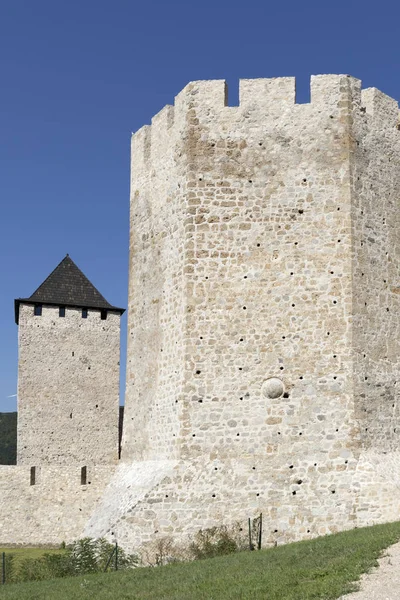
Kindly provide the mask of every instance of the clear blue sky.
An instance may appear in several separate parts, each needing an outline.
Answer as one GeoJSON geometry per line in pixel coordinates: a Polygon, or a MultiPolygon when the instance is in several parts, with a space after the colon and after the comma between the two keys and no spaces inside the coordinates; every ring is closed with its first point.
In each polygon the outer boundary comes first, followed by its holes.
{"type": "MultiPolygon", "coordinates": [[[[362,79],[364,87],[374,86],[399,100],[400,94],[400,6],[399,2],[280,0],[213,1],[91,0],[0,0],[0,399],[0,411],[15,410],[17,379],[17,327],[14,323],[13,299],[30,295],[67,252],[110,302],[118,306],[127,306],[129,182],[130,134],[146,123],[192,79],[226,78],[230,87],[229,104],[236,104],[238,79],[296,75],[299,101],[307,101],[310,74],[348,73],[362,79]]],[[[122,332],[123,365],[125,360],[126,316],[122,332]]]]}

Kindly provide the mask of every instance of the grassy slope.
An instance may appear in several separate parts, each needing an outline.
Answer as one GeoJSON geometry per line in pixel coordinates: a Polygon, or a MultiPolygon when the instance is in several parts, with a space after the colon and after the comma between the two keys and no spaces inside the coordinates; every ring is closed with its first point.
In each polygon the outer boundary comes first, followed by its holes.
{"type": "Polygon", "coordinates": [[[0,464],[16,464],[16,453],[17,431],[17,412],[12,413],[0,413],[0,464]]]}
{"type": "Polygon", "coordinates": [[[383,549],[400,539],[400,522],[356,530],[258,552],[245,552],[229,556],[156,568],[144,568],[124,572],[86,576],[42,582],[10,585],[0,590],[0,600],[63,600],[70,597],[76,600],[123,600],[128,599],[145,600],[287,600],[336,599],[342,594],[356,589],[353,583],[364,572],[374,566],[383,549]]]}

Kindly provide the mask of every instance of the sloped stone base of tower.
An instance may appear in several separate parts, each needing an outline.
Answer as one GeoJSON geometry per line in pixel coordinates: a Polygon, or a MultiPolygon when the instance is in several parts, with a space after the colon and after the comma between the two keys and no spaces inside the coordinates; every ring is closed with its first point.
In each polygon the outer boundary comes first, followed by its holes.
{"type": "Polygon", "coordinates": [[[320,455],[298,463],[289,454],[267,458],[260,466],[250,456],[240,460],[212,461],[205,464],[203,460],[175,463],[171,461],[145,461],[119,466],[103,498],[85,529],[83,534],[93,537],[106,536],[115,539],[128,551],[137,551],[144,545],[163,537],[170,537],[177,542],[185,542],[189,536],[202,529],[216,525],[241,523],[245,527],[248,519],[263,514],[263,546],[292,542],[357,527],[397,520],[400,514],[400,452],[387,454],[370,451],[362,452],[357,458],[345,450],[336,460],[326,461],[320,455]]]}

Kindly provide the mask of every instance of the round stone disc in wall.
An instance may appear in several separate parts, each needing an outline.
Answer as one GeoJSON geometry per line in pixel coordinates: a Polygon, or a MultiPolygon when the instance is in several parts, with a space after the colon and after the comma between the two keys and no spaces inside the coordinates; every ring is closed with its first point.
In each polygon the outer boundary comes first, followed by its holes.
{"type": "Polygon", "coordinates": [[[262,391],[265,396],[272,399],[278,398],[283,395],[285,389],[282,381],[279,378],[273,377],[268,379],[263,383],[262,387],[262,391]]]}

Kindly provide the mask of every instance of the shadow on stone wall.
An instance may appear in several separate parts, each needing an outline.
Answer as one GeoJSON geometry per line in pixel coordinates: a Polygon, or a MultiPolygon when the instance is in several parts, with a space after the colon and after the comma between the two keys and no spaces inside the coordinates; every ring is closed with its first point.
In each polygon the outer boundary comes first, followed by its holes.
{"type": "Polygon", "coordinates": [[[11,413],[0,413],[0,464],[7,465],[16,465],[17,443],[17,412],[13,412],[11,413]]]}
{"type": "Polygon", "coordinates": [[[119,406],[119,435],[118,454],[118,458],[121,458],[121,447],[123,430],[124,410],[124,406],[119,406]]]}

